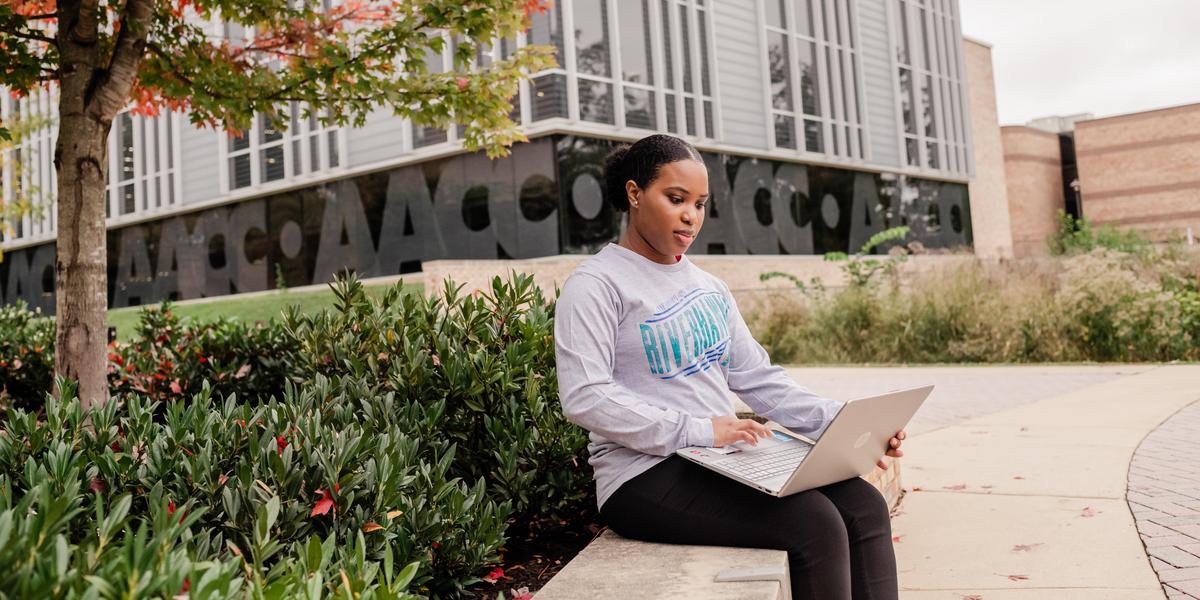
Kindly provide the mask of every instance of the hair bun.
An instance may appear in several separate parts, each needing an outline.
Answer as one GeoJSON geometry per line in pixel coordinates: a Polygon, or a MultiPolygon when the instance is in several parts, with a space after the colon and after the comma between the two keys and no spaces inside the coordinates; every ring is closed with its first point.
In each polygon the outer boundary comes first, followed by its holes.
{"type": "Polygon", "coordinates": [[[627,211],[629,207],[626,183],[630,178],[625,162],[631,148],[631,144],[621,144],[614,147],[607,155],[604,164],[605,194],[609,203],[618,210],[627,211]]]}

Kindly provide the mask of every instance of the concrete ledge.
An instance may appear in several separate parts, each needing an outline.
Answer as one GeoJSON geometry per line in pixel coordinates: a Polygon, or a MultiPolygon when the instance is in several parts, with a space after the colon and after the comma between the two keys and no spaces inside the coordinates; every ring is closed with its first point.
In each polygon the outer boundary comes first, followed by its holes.
{"type": "MultiPolygon", "coordinates": [[[[535,595],[536,600],[565,600],[603,598],[673,599],[677,598],[702,599],[788,600],[790,593],[777,581],[716,582],[717,574],[734,569],[780,567],[786,574],[788,567],[787,557],[784,551],[712,546],[698,546],[648,543],[625,539],[609,529],[590,544],[572,560],[535,595]]],[[[879,489],[887,501],[890,510],[895,513],[903,494],[900,482],[900,463],[897,458],[884,457],[889,466],[886,471],[877,469],[863,478],[879,489]]]]}
{"type": "Polygon", "coordinates": [[[779,581],[714,582],[718,573],[732,569],[779,567],[786,573],[787,557],[785,551],[725,547],[654,544],[625,539],[611,531],[606,531],[579,554],[535,595],[536,600],[578,600],[600,598],[650,600],[654,599],[725,600],[781,600],[787,595],[779,581]]]}

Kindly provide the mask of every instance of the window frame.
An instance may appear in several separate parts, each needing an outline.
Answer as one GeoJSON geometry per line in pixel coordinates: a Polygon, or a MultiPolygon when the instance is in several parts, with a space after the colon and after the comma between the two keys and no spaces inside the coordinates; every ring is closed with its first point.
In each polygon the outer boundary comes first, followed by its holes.
{"type": "Polygon", "coordinates": [[[757,0],[760,42],[764,87],[764,108],[767,114],[768,148],[774,152],[818,156],[824,159],[864,163],[871,160],[869,131],[864,88],[860,26],[857,11],[851,0],[805,0],[811,11],[810,32],[800,29],[795,0],[757,0]],[[787,46],[787,84],[792,100],[791,110],[774,107],[768,38],[781,35],[787,46]],[[806,110],[800,65],[801,45],[810,49],[817,90],[815,95],[816,111],[811,113],[806,110]],[[789,119],[794,148],[781,145],[776,132],[776,118],[789,119]],[[768,23],[766,2],[781,2],[782,26],[768,23]],[[820,132],[819,146],[810,148],[806,129],[816,123],[820,132]]]}

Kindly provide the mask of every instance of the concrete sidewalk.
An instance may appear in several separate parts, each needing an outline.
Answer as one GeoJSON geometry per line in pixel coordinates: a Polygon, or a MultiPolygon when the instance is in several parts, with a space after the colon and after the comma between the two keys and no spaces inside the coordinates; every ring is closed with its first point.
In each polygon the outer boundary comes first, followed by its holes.
{"type": "MultiPolygon", "coordinates": [[[[1131,457],[1141,440],[1175,412],[1200,399],[1200,367],[1193,366],[1139,367],[1053,396],[1027,400],[1015,407],[968,418],[911,436],[905,445],[904,486],[908,491],[892,524],[903,599],[1021,598],[1164,598],[1163,590],[1149,562],[1126,500],[1126,480],[1131,457]]],[[[979,370],[981,378],[995,374],[994,369],[979,370]]]]}

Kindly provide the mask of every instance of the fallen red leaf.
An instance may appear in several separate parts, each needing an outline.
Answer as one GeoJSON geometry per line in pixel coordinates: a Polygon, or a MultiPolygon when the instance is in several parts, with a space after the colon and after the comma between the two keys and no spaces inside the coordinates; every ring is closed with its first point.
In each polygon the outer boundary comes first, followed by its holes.
{"type": "Polygon", "coordinates": [[[1084,507],[1081,512],[1081,517],[1092,517],[1103,511],[1097,511],[1090,507],[1084,507]]]}
{"type": "Polygon", "coordinates": [[[334,508],[334,502],[331,493],[325,489],[315,490],[321,496],[314,506],[310,514],[310,517],[320,516],[330,512],[330,510],[334,508]]]}
{"type": "Polygon", "coordinates": [[[1029,551],[1039,546],[1043,545],[1043,543],[1036,543],[1034,544],[1018,544],[1013,546],[1012,552],[1016,552],[1029,551]]]}
{"type": "Polygon", "coordinates": [[[903,537],[904,537],[904,533],[900,535],[896,535],[892,536],[892,539],[893,543],[899,543],[901,542],[903,537]]]}
{"type": "Polygon", "coordinates": [[[951,490],[955,491],[959,491],[967,489],[967,484],[956,484],[949,486],[943,486],[943,489],[951,490]]]}
{"type": "Polygon", "coordinates": [[[1018,475],[1013,477],[1014,480],[1021,480],[1026,479],[1022,476],[1018,475]]]}
{"type": "Polygon", "coordinates": [[[494,584],[500,579],[504,577],[504,570],[500,567],[495,567],[486,575],[482,579],[490,584],[494,584]]]}

